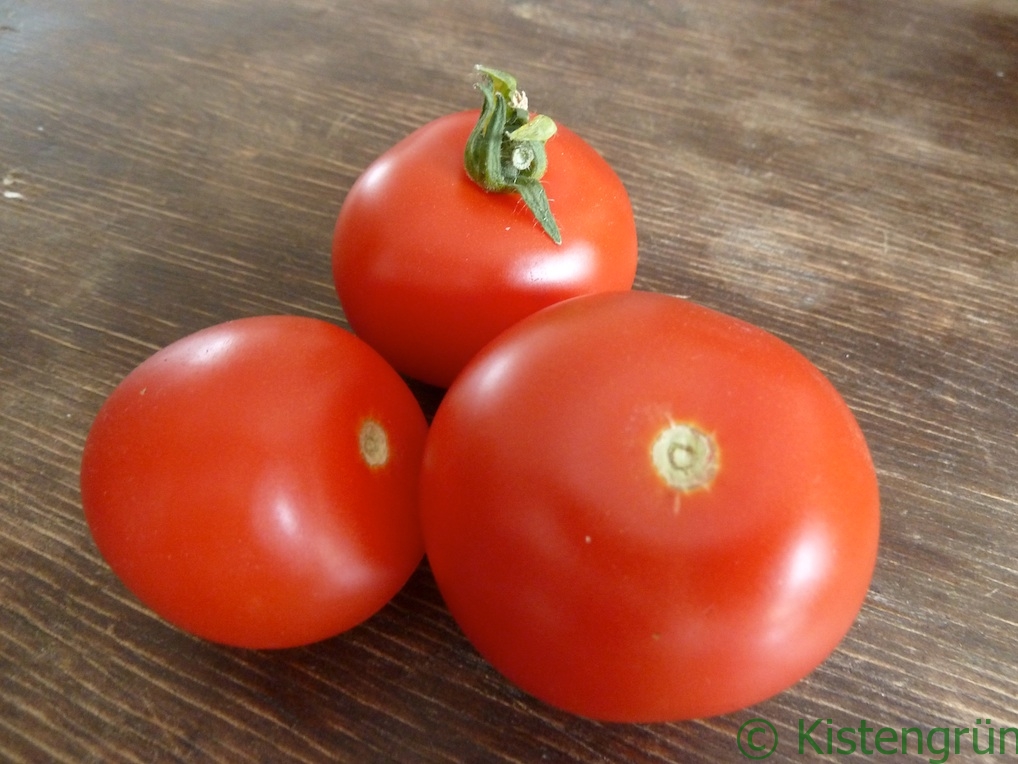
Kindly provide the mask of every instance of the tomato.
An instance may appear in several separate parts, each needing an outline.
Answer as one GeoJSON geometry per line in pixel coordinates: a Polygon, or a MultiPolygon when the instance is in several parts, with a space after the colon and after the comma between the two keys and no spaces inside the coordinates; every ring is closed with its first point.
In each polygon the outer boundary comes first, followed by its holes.
{"type": "Polygon", "coordinates": [[[827,379],[795,349],[760,328],[678,298],[637,291],[581,297],[549,307],[508,330],[471,361],[444,396],[426,441],[421,480],[422,525],[429,564],[449,609],[477,650],[512,682],[550,705],[601,720],[642,722],[694,718],[730,712],[770,697],[805,676],[828,656],[851,626],[865,598],[875,563],[879,528],[878,485],[867,446],[852,413],[827,379]]]}
{"type": "Polygon", "coordinates": [[[334,231],[332,265],[338,296],[350,326],[403,374],[445,388],[466,362],[495,335],[538,309],[576,295],[631,288],[637,262],[636,229],[628,196],[620,179],[604,159],[578,135],[561,126],[546,144],[547,168],[541,180],[563,240],[556,245],[518,194],[488,192],[470,178],[464,166],[464,148],[481,112],[470,111],[444,116],[416,130],[373,162],[351,188],[342,205],[334,231]]]}
{"type": "Polygon", "coordinates": [[[156,613],[182,629],[212,641],[249,648],[283,648],[317,641],[351,628],[377,611],[400,589],[424,556],[416,505],[420,458],[427,427],[421,408],[403,380],[365,343],[337,326],[311,318],[266,316],[236,320],[200,331],[174,343],[145,360],[118,385],[100,409],[88,435],[81,463],[81,491],[85,516],[98,549],[122,582],[156,613]]]}

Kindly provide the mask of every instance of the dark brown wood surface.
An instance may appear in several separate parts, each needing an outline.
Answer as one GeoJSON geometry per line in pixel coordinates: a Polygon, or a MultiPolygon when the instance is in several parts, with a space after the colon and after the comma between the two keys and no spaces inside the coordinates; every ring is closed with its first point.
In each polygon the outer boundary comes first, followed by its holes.
{"type": "MultiPolygon", "coordinates": [[[[705,0],[521,2],[397,0],[0,0],[0,660],[0,760],[16,762],[740,762],[737,731],[754,716],[773,721],[780,741],[770,761],[799,761],[798,722],[921,728],[1018,725],[1018,2],[1011,0],[705,0]],[[202,327],[244,315],[290,312],[344,322],[331,282],[328,251],[335,214],[354,178],[385,148],[432,117],[478,104],[471,70],[479,62],[516,73],[535,107],[581,134],[611,162],[630,190],[642,249],[636,287],[678,294],[759,324],[796,346],[831,378],[853,408],[870,443],[883,489],[882,546],[871,594],[854,628],[831,658],[797,686],[751,709],[715,719],[641,726],[599,724],[556,712],[509,686],[474,653],[445,610],[426,565],[381,614],[346,635],[303,649],[264,653],[226,649],[188,637],[160,622],[129,595],[99,557],[82,519],[77,483],[80,452],[91,418],[118,380],[154,350],[202,327]]],[[[430,413],[439,401],[434,390],[416,388],[430,413]]],[[[970,736],[951,760],[972,760],[970,736]]]]}

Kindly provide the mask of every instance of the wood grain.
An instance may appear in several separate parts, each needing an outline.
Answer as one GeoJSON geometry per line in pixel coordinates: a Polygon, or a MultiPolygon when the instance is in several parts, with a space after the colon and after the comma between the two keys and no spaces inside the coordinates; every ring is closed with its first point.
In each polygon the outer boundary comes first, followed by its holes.
{"type": "MultiPolygon", "coordinates": [[[[736,733],[753,716],[773,721],[781,741],[770,761],[798,761],[797,721],[831,718],[837,725],[972,727],[978,718],[1018,726],[1018,437],[1018,5],[1011,0],[599,2],[254,0],[32,0],[0,0],[0,615],[0,760],[16,762],[740,762],[736,733]],[[612,163],[630,190],[641,240],[637,287],[682,295],[752,321],[781,336],[822,367],[853,407],[872,447],[883,490],[882,548],[871,594],[855,627],[832,658],[794,688],[749,710],[708,720],[646,726],[597,724],[553,711],[509,686],[475,654],[448,616],[425,564],[391,605],[363,626],[317,646],[273,653],[235,651],[203,643],[162,624],[127,593],[97,555],[81,516],[76,474],[84,436],[100,403],[122,376],[155,349],[199,328],[242,315],[291,312],[344,323],[328,271],[331,228],[346,190],[371,159],[415,127],[443,113],[476,105],[470,68],[479,61],[512,70],[539,109],[584,136],[612,163]]],[[[440,394],[417,385],[422,404],[433,413],[440,394]]]]}

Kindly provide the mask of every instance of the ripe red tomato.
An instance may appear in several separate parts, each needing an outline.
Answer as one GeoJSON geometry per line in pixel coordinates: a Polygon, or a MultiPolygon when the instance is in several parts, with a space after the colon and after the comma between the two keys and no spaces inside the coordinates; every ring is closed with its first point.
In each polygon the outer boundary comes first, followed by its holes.
{"type": "Polygon", "coordinates": [[[80,470],[84,514],[100,552],[128,588],[156,613],[184,630],[216,642],[251,648],[281,648],[314,642],[347,630],[379,610],[402,586],[424,556],[416,505],[420,458],[427,426],[420,406],[402,379],[368,345],[339,327],[311,318],[268,316],[230,321],[181,339],[145,360],[116,387],[99,411],[87,437],[80,470]]]}
{"type": "Polygon", "coordinates": [[[636,230],[629,199],[622,182],[603,158],[576,134],[561,126],[545,147],[549,164],[542,180],[563,239],[555,245],[517,194],[489,193],[470,179],[464,168],[464,147],[480,112],[471,111],[444,116],[422,127],[380,156],[353,185],[342,205],[334,232],[332,266],[339,299],[352,328],[403,374],[445,388],[463,366],[493,336],[538,309],[575,295],[631,288],[637,262],[636,230]]]}
{"type": "Polygon", "coordinates": [[[514,683],[550,704],[587,717],[620,721],[674,720],[722,714],[760,701],[792,685],[824,660],[848,631],[867,593],[877,551],[880,512],[877,481],[866,443],[846,404],[825,377],[796,350],[757,327],[677,298],[641,291],[576,298],[547,308],[505,332],[468,365],[441,402],[426,443],[421,481],[422,521],[427,557],[450,611],[481,654],[514,683]]]}

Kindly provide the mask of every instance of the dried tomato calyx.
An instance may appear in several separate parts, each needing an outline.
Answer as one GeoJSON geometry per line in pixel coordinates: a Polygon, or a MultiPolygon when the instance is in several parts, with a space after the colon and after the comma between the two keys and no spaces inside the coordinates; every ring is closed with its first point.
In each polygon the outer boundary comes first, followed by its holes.
{"type": "Polygon", "coordinates": [[[518,193],[549,237],[557,244],[561,243],[561,235],[540,180],[547,168],[546,142],[558,129],[553,120],[544,115],[530,115],[526,94],[517,88],[515,77],[502,71],[479,65],[474,69],[482,75],[477,86],[484,98],[479,119],[468,138],[464,154],[464,163],[468,175],[486,191],[518,193]]]}

